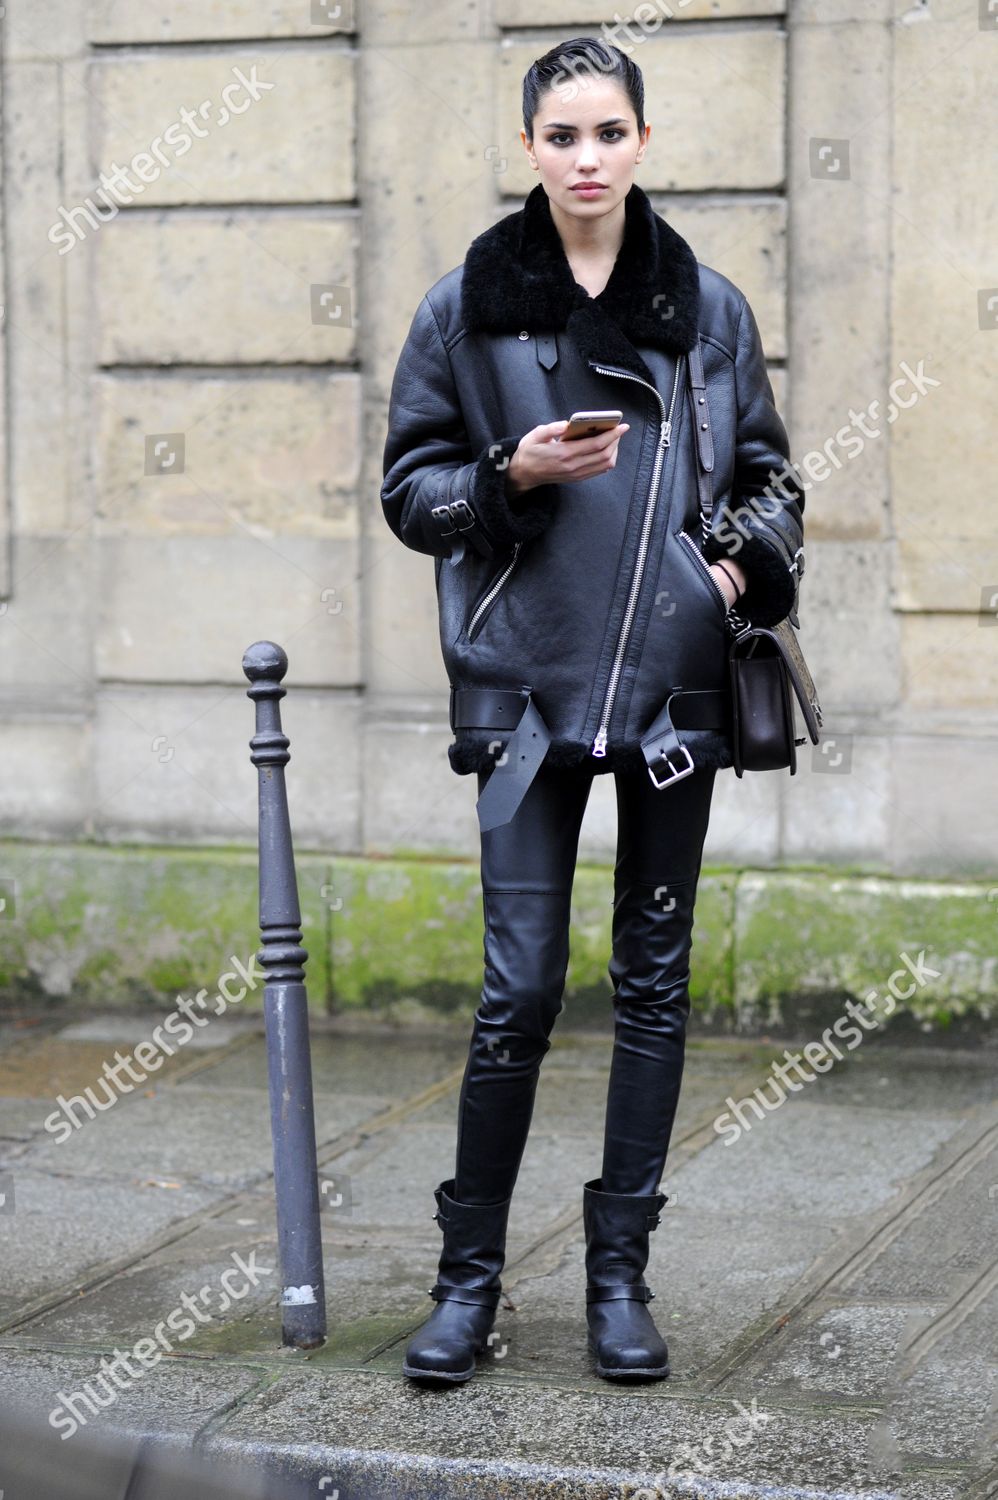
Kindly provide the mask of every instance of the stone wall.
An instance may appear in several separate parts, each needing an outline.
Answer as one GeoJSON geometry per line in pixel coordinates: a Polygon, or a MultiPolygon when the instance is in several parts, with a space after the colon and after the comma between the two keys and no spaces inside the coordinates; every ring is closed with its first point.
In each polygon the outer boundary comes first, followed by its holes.
{"type": "MultiPolygon", "coordinates": [[[[494,5],[221,0],[12,0],[3,12],[3,392],[0,586],[2,809],[6,836],[27,841],[252,847],[256,833],[256,778],[247,755],[253,715],[239,663],[250,642],[268,637],[289,652],[290,809],[300,850],[477,855],[474,778],[457,778],[447,764],[447,685],[438,650],[432,560],[404,549],[385,525],[379,500],[388,393],[397,355],[419,297],[488,223],[516,208],[535,181],[518,142],[520,81],[528,63],[560,38],[598,31],[614,12],[587,0],[497,0],[494,5]],[[129,164],[133,202],[97,217],[99,175],[129,164]]],[[[794,455],[809,477],[802,637],[826,707],[827,740],[796,775],[720,776],[706,859],[739,866],[828,865],[853,872],[955,879],[996,870],[995,750],[998,727],[998,557],[990,433],[998,318],[993,147],[998,100],[998,28],[976,4],[890,0],[674,0],[629,12],[653,135],[637,180],[700,256],[742,286],[758,316],[794,455]],[[891,420],[862,417],[907,369],[936,382],[913,400],[908,381],[891,420]]],[[[615,830],[612,777],[597,778],[583,833],[582,856],[612,861],[615,830]]]]}

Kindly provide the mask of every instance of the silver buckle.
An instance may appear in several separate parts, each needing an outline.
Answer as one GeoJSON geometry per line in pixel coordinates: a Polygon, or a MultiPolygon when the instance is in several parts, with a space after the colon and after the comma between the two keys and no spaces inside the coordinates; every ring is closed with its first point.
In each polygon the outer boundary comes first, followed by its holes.
{"type": "Polygon", "coordinates": [[[687,763],[683,769],[676,770],[668,757],[662,752],[661,757],[669,767],[669,775],[660,781],[656,777],[653,765],[646,767],[653,784],[658,790],[692,773],[695,769],[692,757],[688,748],[684,745],[680,745],[680,750],[687,763]]]}
{"type": "Polygon", "coordinates": [[[435,519],[442,535],[451,535],[458,529],[454,523],[454,519],[449,506],[444,503],[431,508],[431,514],[435,519]],[[444,521],[450,521],[450,525],[446,526],[444,521]]]}
{"type": "Polygon", "coordinates": [[[449,505],[450,514],[455,518],[455,524],[458,530],[462,531],[470,528],[476,523],[476,517],[466,500],[460,498],[449,505]],[[458,523],[456,517],[467,517],[463,526],[458,523]]]}

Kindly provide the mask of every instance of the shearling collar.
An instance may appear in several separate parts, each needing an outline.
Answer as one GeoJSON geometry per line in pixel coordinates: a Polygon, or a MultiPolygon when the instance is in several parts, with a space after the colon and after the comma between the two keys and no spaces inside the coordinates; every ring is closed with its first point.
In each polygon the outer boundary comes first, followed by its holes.
{"type": "Polygon", "coordinates": [[[498,221],[472,240],[464,261],[461,291],[462,322],[468,331],[504,332],[566,330],[574,337],[583,356],[612,362],[651,375],[633,344],[646,344],[674,353],[689,351],[696,339],[700,298],[698,261],[690,245],[654,210],[646,193],[634,182],[625,198],[625,233],[612,273],[602,292],[595,299],[574,279],[541,182],[530,191],[522,208],[498,221]]]}

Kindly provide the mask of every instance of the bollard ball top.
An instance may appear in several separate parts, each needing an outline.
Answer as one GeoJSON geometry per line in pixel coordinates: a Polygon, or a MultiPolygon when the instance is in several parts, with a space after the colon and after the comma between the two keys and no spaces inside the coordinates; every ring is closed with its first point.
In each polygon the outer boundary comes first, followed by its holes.
{"type": "Polygon", "coordinates": [[[245,676],[252,682],[263,680],[282,681],[288,669],[288,659],[284,650],[278,644],[268,641],[258,641],[247,648],[242,659],[242,666],[245,676]]]}

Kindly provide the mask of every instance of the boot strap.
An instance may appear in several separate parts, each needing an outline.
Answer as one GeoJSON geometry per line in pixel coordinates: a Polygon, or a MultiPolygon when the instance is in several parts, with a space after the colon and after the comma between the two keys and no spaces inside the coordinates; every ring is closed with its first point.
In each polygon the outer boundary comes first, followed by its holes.
{"type": "Polygon", "coordinates": [[[475,1304],[493,1308],[497,1307],[501,1293],[501,1288],[476,1288],[444,1285],[438,1282],[430,1290],[430,1295],[437,1301],[452,1300],[468,1304],[475,1304]]]}
{"type": "Polygon", "coordinates": [[[655,1294],[648,1286],[629,1284],[615,1284],[600,1286],[588,1285],[586,1291],[587,1304],[613,1300],[637,1300],[646,1302],[652,1299],[655,1294]]]}

